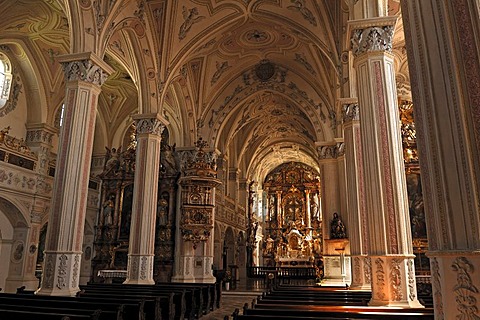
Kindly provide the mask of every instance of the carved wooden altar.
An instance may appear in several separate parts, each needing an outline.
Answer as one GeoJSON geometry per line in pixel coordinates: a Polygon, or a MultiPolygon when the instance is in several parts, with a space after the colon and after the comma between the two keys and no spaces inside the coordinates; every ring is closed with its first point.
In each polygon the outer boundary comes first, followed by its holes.
{"type": "MultiPolygon", "coordinates": [[[[124,152],[119,148],[107,149],[104,168],[100,176],[102,183],[101,205],[97,217],[95,241],[95,255],[92,261],[92,276],[94,281],[104,281],[98,275],[100,270],[126,270],[127,266],[131,216],[132,212],[135,165],[135,135],[133,126],[129,145],[124,152]]],[[[154,281],[169,281],[173,271],[175,222],[174,214],[175,210],[177,183],[179,172],[176,160],[175,146],[170,146],[166,143],[168,139],[168,131],[164,130],[162,137],[159,185],[157,209],[154,270],[154,281]]]]}
{"type": "Polygon", "coordinates": [[[266,192],[267,208],[264,237],[263,260],[265,266],[294,267],[310,267],[322,265],[322,217],[320,209],[320,184],[318,172],[304,164],[292,162],[282,165],[267,175],[263,186],[266,192]]]}

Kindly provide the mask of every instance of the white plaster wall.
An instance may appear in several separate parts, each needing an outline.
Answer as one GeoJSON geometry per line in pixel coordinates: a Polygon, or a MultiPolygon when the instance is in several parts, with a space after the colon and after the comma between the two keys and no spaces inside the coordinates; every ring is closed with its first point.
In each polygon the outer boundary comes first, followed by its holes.
{"type": "Polygon", "coordinates": [[[14,230],[9,220],[8,220],[3,212],[0,212],[0,288],[5,289],[5,281],[8,275],[10,260],[11,249],[13,241],[13,234],[14,230]]]}

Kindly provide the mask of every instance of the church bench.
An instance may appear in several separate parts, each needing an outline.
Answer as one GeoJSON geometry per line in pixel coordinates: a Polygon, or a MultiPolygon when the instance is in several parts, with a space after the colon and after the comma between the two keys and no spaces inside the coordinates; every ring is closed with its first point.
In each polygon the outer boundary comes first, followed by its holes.
{"type": "Polygon", "coordinates": [[[294,300],[268,299],[257,299],[254,304],[259,306],[264,305],[272,305],[270,304],[279,305],[285,304],[296,305],[325,305],[325,306],[329,305],[358,306],[367,306],[367,301],[363,300],[363,301],[336,300],[335,299],[327,300],[304,300],[302,299],[294,300]]]}
{"type": "Polygon", "coordinates": [[[123,319],[126,320],[132,319],[145,320],[145,301],[127,301],[109,300],[103,299],[100,301],[97,299],[81,299],[73,297],[57,296],[52,296],[21,294],[16,294],[0,293],[0,306],[4,304],[9,305],[22,305],[47,307],[53,309],[64,308],[88,310],[94,311],[97,310],[102,310],[103,313],[110,312],[115,312],[117,320],[123,319]]]}
{"type": "Polygon", "coordinates": [[[399,320],[428,319],[434,319],[433,309],[414,308],[410,309],[383,308],[363,307],[359,307],[353,306],[349,307],[339,306],[323,306],[301,305],[283,305],[256,305],[252,308],[244,307],[243,314],[248,315],[269,315],[276,318],[277,316],[306,317],[331,317],[332,319],[341,318],[364,319],[399,320]]]}
{"type": "Polygon", "coordinates": [[[192,305],[195,306],[194,310],[187,310],[187,315],[191,311],[193,311],[195,316],[197,317],[207,313],[215,308],[215,301],[219,306],[219,299],[217,302],[217,284],[189,283],[157,283],[154,285],[143,285],[121,284],[102,284],[90,283],[86,286],[81,286],[82,289],[91,288],[111,288],[124,290],[125,289],[140,290],[144,292],[148,291],[157,292],[170,292],[173,290],[186,290],[187,306],[191,302],[188,291],[193,291],[193,300],[192,305]]]}
{"type": "Polygon", "coordinates": [[[192,286],[201,290],[203,298],[203,315],[215,309],[217,296],[217,288],[222,286],[217,283],[208,284],[204,283],[172,283],[160,282],[155,284],[155,287],[165,287],[169,288],[170,287],[187,288],[192,286]]]}
{"type": "Polygon", "coordinates": [[[80,287],[87,292],[119,292],[133,294],[142,294],[157,295],[175,293],[175,304],[177,308],[176,313],[184,315],[188,319],[199,318],[203,313],[203,308],[204,303],[201,288],[194,286],[187,286],[177,287],[173,286],[167,287],[152,285],[134,285],[112,284],[88,284],[90,285],[80,287]],[[184,297],[177,297],[180,293],[184,297]]]}
{"type": "Polygon", "coordinates": [[[77,295],[79,299],[95,299],[103,301],[110,299],[114,301],[130,302],[133,301],[145,301],[145,311],[147,319],[166,319],[170,320],[181,319],[185,314],[185,297],[183,293],[167,292],[169,293],[152,293],[148,292],[144,293],[137,291],[132,291],[122,290],[118,291],[112,290],[90,289],[87,291],[81,290],[77,295]]]}
{"type": "Polygon", "coordinates": [[[8,310],[0,308],[0,318],[3,320],[98,320],[99,314],[85,315],[65,314],[61,314],[53,312],[35,312],[24,310],[8,310]]]}
{"type": "Polygon", "coordinates": [[[34,320],[45,317],[45,319],[50,319],[45,315],[51,316],[57,319],[62,319],[63,317],[67,317],[71,319],[84,319],[107,320],[117,320],[117,312],[104,312],[100,310],[82,309],[63,308],[59,306],[54,307],[50,306],[41,307],[41,306],[20,305],[14,304],[10,305],[6,304],[0,304],[0,319],[5,319],[9,318],[14,319],[30,319],[34,320]]]}

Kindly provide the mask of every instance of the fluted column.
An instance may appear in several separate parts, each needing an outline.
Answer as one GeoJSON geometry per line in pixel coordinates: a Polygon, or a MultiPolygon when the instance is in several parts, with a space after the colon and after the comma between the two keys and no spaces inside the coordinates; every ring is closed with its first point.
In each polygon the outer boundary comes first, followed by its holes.
{"type": "Polygon", "coordinates": [[[396,17],[388,17],[353,21],[349,25],[349,30],[354,58],[354,66],[356,70],[361,124],[360,129],[363,160],[368,231],[368,246],[372,269],[372,298],[369,305],[381,306],[422,307],[417,299],[412,245],[407,198],[405,172],[403,161],[394,68],[394,59],[391,53],[394,28],[396,17]]]}
{"type": "Polygon", "coordinates": [[[435,315],[435,319],[480,319],[480,129],[480,50],[478,46],[478,28],[480,24],[478,1],[460,0],[405,0],[401,2],[415,114],[415,123],[420,164],[429,249],[427,255],[430,259],[435,315]]]}
{"type": "Polygon", "coordinates": [[[58,58],[65,72],[66,86],[64,120],[60,135],[59,145],[54,183],[54,188],[45,247],[45,256],[42,285],[37,294],[74,296],[78,290],[81,259],[90,167],[90,163],[92,152],[97,104],[102,85],[111,69],[104,61],[91,53],[64,55],[58,58]]]}
{"type": "Polygon", "coordinates": [[[368,250],[368,243],[364,172],[363,166],[359,114],[357,99],[344,99],[342,102],[342,107],[345,147],[346,175],[347,190],[347,213],[346,215],[348,228],[347,232],[350,242],[350,246],[352,270],[352,282],[350,286],[351,289],[363,289],[367,290],[371,289],[371,279],[370,260],[367,256],[368,250]]]}
{"type": "Polygon", "coordinates": [[[127,273],[126,284],[154,284],[153,272],[155,233],[159,170],[160,162],[160,152],[161,134],[165,126],[157,114],[140,114],[133,117],[136,122],[137,138],[136,158],[131,225],[130,232],[127,273]]]}

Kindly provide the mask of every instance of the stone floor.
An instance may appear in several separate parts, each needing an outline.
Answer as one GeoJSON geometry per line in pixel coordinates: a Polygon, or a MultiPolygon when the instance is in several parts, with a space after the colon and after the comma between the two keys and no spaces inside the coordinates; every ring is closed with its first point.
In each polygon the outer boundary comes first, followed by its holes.
{"type": "Polygon", "coordinates": [[[215,310],[204,316],[199,319],[202,320],[223,320],[225,316],[229,316],[230,320],[232,314],[236,308],[242,309],[246,302],[250,307],[252,300],[262,294],[262,292],[266,290],[266,286],[262,280],[250,279],[248,283],[238,282],[236,286],[227,291],[222,292],[221,308],[215,310]]]}
{"type": "MultiPolygon", "coordinates": [[[[242,309],[245,303],[248,303],[249,307],[251,307],[252,301],[264,292],[268,290],[268,284],[262,279],[248,279],[245,281],[239,281],[230,290],[222,292],[221,308],[215,310],[200,318],[200,320],[223,320],[227,316],[232,319],[231,315],[237,307],[240,309],[240,314],[242,314],[242,309]]],[[[293,280],[287,284],[296,285],[304,285],[308,283],[304,280],[293,280]]]]}

